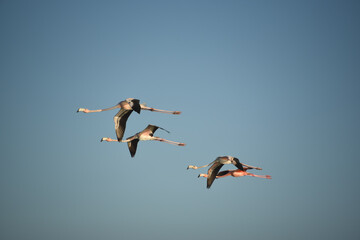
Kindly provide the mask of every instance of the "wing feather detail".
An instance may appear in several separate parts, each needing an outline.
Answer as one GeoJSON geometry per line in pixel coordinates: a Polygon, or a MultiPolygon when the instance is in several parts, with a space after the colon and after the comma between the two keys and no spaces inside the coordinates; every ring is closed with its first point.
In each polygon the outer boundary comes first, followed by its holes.
{"type": "Polygon", "coordinates": [[[165,129],[158,126],[153,125],[149,124],[145,129],[145,130],[149,130],[153,133],[155,133],[156,130],[159,129],[166,131],[167,133],[171,133],[169,131],[165,129]]]}
{"type": "Polygon", "coordinates": [[[234,158],[235,164],[234,165],[239,169],[243,171],[244,171],[243,166],[240,162],[238,158],[234,158]]]}
{"type": "Polygon", "coordinates": [[[140,100],[136,99],[132,99],[130,103],[130,107],[136,112],[140,114],[141,109],[140,100]]]}
{"type": "Polygon", "coordinates": [[[208,170],[207,187],[209,189],[214,181],[216,177],[216,176],[223,165],[224,164],[218,163],[220,162],[215,162],[208,170]]]}
{"type": "Polygon", "coordinates": [[[226,171],[222,171],[217,174],[217,176],[222,176],[226,175],[231,171],[228,170],[224,170],[226,171]]]}
{"type": "Polygon", "coordinates": [[[134,139],[134,140],[127,142],[131,157],[134,157],[136,153],[137,147],[139,140],[140,139],[134,139]]]}
{"type": "Polygon", "coordinates": [[[125,133],[126,123],[128,118],[131,114],[133,110],[129,110],[121,109],[120,110],[114,117],[115,129],[118,141],[120,141],[123,139],[124,131],[125,133]]]}

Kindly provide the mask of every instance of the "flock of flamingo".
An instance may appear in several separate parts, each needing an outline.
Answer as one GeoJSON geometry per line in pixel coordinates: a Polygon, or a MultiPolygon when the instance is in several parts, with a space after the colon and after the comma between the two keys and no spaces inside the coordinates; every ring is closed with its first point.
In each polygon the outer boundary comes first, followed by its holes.
{"type": "MultiPolygon", "coordinates": [[[[136,153],[138,142],[143,141],[151,140],[163,142],[179,146],[184,146],[187,144],[183,143],[177,142],[154,136],[155,130],[160,129],[169,132],[163,128],[150,124],[143,130],[124,140],[123,139],[127,121],[132,112],[134,111],[140,114],[141,110],[146,110],[156,112],[179,115],[181,111],[170,111],[157,109],[145,106],[147,104],[140,104],[140,100],[132,98],[127,98],[127,99],[110,108],[91,110],[84,108],[80,108],[76,111],[86,113],[99,112],[121,108],[114,117],[115,129],[117,139],[107,138],[109,137],[103,137],[100,141],[115,142],[126,142],[131,156],[134,157],[136,153]]],[[[271,179],[271,175],[255,175],[246,171],[250,169],[262,170],[262,168],[251,166],[240,162],[239,159],[231,156],[219,156],[212,162],[206,165],[198,167],[197,166],[189,165],[186,169],[196,169],[210,166],[206,174],[199,174],[198,177],[203,177],[207,178],[207,187],[209,190],[215,179],[230,176],[234,177],[249,176],[271,179]],[[238,169],[234,170],[227,170],[219,172],[222,167],[227,164],[232,164],[238,169]]]]}

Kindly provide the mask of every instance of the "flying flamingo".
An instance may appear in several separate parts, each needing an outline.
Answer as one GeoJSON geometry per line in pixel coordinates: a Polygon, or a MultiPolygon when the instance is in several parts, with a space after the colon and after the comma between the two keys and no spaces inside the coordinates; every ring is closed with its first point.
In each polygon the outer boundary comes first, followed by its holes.
{"type": "Polygon", "coordinates": [[[153,125],[148,125],[144,130],[130,137],[125,140],[118,140],[105,137],[101,139],[101,143],[102,141],[113,142],[127,142],[131,157],[134,157],[137,149],[137,145],[139,141],[155,140],[156,141],[165,142],[171,144],[181,146],[185,146],[186,144],[185,143],[181,143],[168,140],[158,137],[153,136],[154,132],[159,128],[169,133],[170,132],[160,127],[153,125]]]}
{"type": "Polygon", "coordinates": [[[91,110],[84,108],[80,108],[76,111],[79,112],[89,113],[94,112],[99,112],[111,110],[118,108],[120,108],[119,112],[114,116],[115,129],[118,141],[121,141],[123,137],[126,126],[126,123],[128,118],[131,114],[134,111],[140,114],[141,109],[143,110],[147,110],[157,112],[172,114],[179,114],[182,112],[178,111],[171,111],[163,110],[147,107],[146,104],[140,104],[140,100],[132,98],[127,98],[126,100],[122,101],[116,105],[112,107],[103,109],[91,110]]]}
{"type": "MultiPolygon", "coordinates": [[[[218,174],[223,165],[228,164],[232,164],[238,168],[239,172],[246,172],[247,169],[251,168],[252,169],[263,170],[260,168],[251,166],[246,164],[240,163],[239,159],[236,158],[231,156],[220,156],[222,157],[217,157],[214,161],[206,165],[198,167],[196,166],[190,165],[186,168],[189,169],[196,169],[206,167],[212,164],[212,166],[208,169],[208,173],[206,174],[207,182],[207,188],[210,188],[211,186],[218,174]],[[244,167],[244,166],[248,168],[245,170],[244,167]]],[[[224,175],[226,174],[225,172],[224,175]]]]}
{"type": "MultiPolygon", "coordinates": [[[[269,175],[256,175],[251,173],[245,172],[249,169],[251,169],[253,168],[243,167],[244,170],[237,169],[235,170],[227,170],[219,172],[216,176],[216,178],[220,178],[230,176],[235,177],[250,176],[262,178],[271,179],[273,178],[269,175]]],[[[199,177],[203,177],[207,178],[208,176],[208,174],[199,174],[198,178],[199,177]]]]}

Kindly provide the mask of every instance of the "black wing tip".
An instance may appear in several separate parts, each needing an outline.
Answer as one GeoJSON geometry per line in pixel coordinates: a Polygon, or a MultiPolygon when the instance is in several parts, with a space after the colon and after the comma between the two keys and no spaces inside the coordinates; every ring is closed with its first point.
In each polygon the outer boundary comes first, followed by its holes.
{"type": "Polygon", "coordinates": [[[132,158],[135,156],[137,148],[137,145],[139,141],[138,139],[134,139],[126,144],[128,144],[128,146],[129,152],[132,158]]]}
{"type": "Polygon", "coordinates": [[[160,127],[159,126],[160,129],[168,133],[169,133],[171,132],[165,129],[160,127]]]}
{"type": "Polygon", "coordinates": [[[239,164],[236,164],[236,167],[241,170],[244,171],[243,165],[241,163],[237,163],[239,164]]]}
{"type": "Polygon", "coordinates": [[[134,99],[132,100],[133,106],[131,106],[132,109],[139,114],[140,114],[141,110],[140,100],[138,99],[134,99]]]}
{"type": "Polygon", "coordinates": [[[136,153],[136,149],[134,152],[132,148],[131,150],[129,146],[129,151],[132,158],[134,158],[134,157],[136,153]]]}
{"type": "Polygon", "coordinates": [[[135,156],[136,152],[134,152],[129,149],[131,151],[129,151],[132,158],[135,156]]]}

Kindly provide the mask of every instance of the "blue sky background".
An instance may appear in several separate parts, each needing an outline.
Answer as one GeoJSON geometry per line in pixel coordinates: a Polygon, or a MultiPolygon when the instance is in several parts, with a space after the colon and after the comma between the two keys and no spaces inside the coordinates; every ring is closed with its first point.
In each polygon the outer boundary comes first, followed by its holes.
{"type": "Polygon", "coordinates": [[[0,1],[0,97],[1,107],[0,130],[0,239],[209,239],[360,239],[360,126],[360,27],[360,5],[357,1],[0,1]],[[112,106],[128,97],[138,98],[152,107],[184,112],[178,116],[143,111],[141,115],[133,114],[129,119],[125,136],[133,135],[151,123],[169,130],[171,134],[158,130],[156,135],[172,140],[188,143],[185,148],[158,142],[140,142],[136,157],[132,159],[125,144],[100,143],[101,137],[115,137],[113,118],[117,111],[89,114],[75,113],[80,106],[94,109],[112,106]],[[204,165],[223,155],[233,155],[248,164],[263,167],[257,174],[272,174],[273,180],[246,177],[217,179],[210,190],[206,189],[206,180],[196,178],[207,169],[186,170],[187,164],[204,165]]]}

